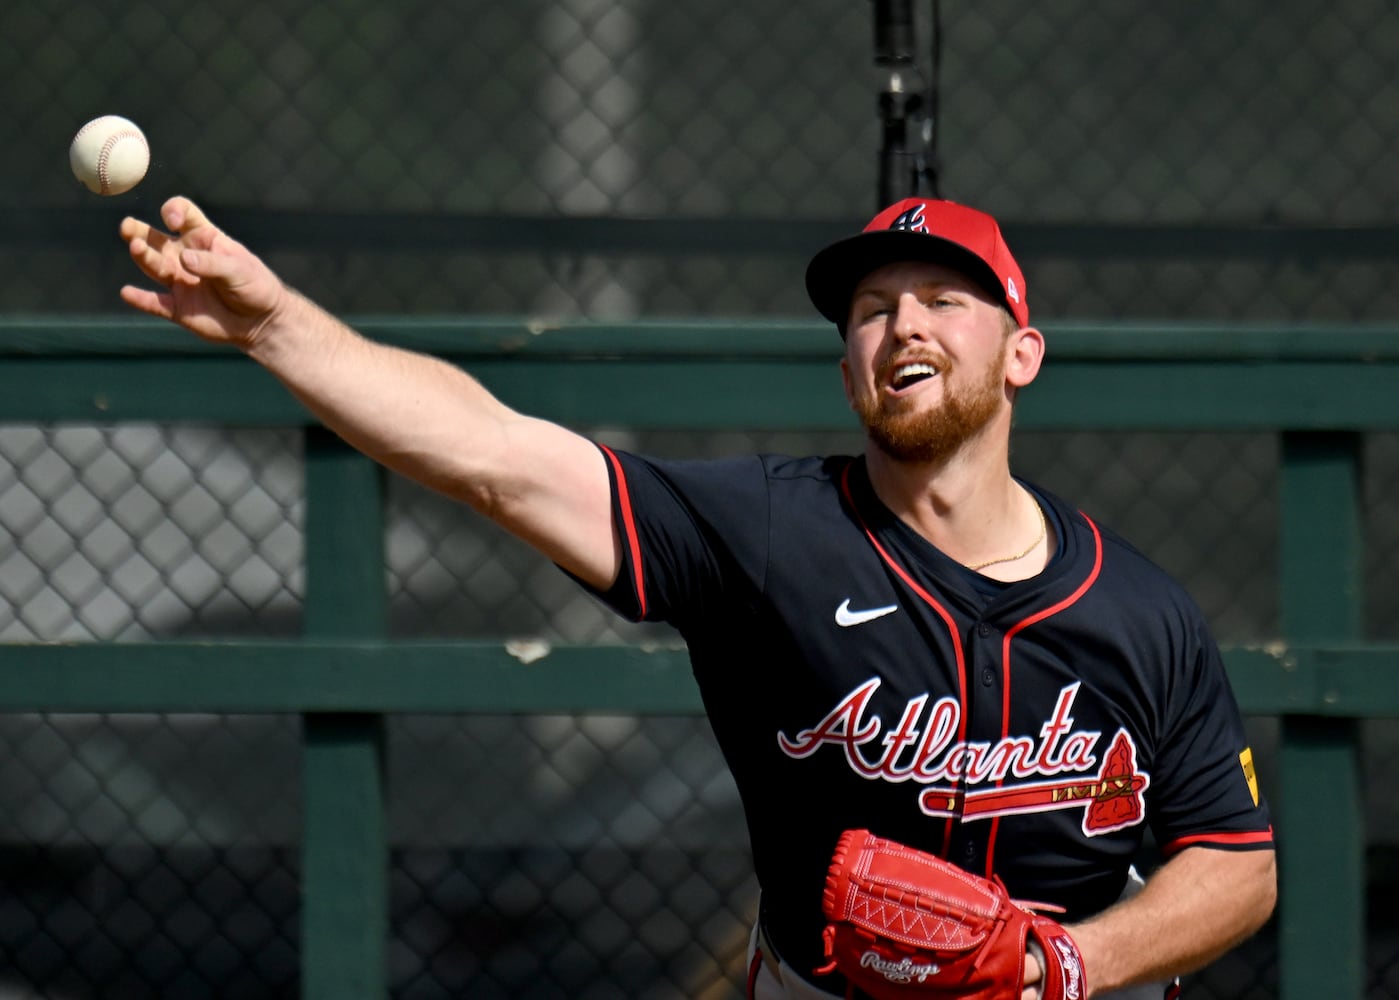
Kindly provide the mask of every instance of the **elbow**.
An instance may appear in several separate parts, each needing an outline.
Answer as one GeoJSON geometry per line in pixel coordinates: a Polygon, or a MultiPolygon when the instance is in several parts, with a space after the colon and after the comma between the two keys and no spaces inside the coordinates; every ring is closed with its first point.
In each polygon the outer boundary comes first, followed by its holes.
{"type": "Polygon", "coordinates": [[[1265,888],[1265,905],[1263,909],[1263,921],[1272,915],[1276,907],[1278,899],[1278,878],[1275,852],[1269,850],[1266,869],[1265,888]]]}
{"type": "Polygon", "coordinates": [[[1260,929],[1274,913],[1278,899],[1278,877],[1275,851],[1269,850],[1260,853],[1259,870],[1253,882],[1254,888],[1254,900],[1247,934],[1250,935],[1260,929]]]}

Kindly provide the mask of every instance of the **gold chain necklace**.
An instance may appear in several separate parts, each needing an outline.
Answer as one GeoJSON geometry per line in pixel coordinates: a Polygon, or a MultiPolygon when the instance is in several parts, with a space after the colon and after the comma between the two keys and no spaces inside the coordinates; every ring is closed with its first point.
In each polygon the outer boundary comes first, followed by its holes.
{"type": "Polygon", "coordinates": [[[1019,560],[1030,554],[1045,538],[1047,533],[1047,522],[1043,508],[1036,500],[1036,508],[1040,522],[1040,529],[1037,536],[1030,546],[1016,554],[989,560],[982,562],[965,564],[967,568],[976,571],[990,566],[1019,560]]]}

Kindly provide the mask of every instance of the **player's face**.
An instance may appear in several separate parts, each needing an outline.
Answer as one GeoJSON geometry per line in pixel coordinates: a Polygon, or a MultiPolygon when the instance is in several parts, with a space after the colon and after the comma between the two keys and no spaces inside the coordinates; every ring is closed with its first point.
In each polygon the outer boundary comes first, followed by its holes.
{"type": "Polygon", "coordinates": [[[956,452],[1011,405],[1006,378],[1007,340],[1015,325],[1004,311],[976,284],[954,270],[931,263],[909,262],[888,265],[875,271],[857,285],[852,301],[842,368],[848,398],[874,444],[895,459],[923,462],[940,460],[956,452]]]}

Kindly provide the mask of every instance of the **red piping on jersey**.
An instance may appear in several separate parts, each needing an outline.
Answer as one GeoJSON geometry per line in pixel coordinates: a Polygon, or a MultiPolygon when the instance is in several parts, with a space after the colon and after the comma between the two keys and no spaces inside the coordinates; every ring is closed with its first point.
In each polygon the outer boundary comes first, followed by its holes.
{"type": "MultiPolygon", "coordinates": [[[[907,571],[884,549],[864,520],[849,489],[849,474],[853,461],[843,468],[840,481],[841,490],[849,506],[870,542],[882,559],[913,592],[934,609],[946,624],[954,650],[959,684],[959,696],[960,706],[958,739],[960,743],[966,743],[967,717],[967,683],[965,657],[960,634],[950,613],[909,575],[907,571]]],[[[946,821],[941,854],[945,859],[950,848],[954,817],[949,816],[946,821]]],[[[952,785],[960,801],[964,794],[959,776],[952,775],[952,785]]]]}
{"type": "Polygon", "coordinates": [[[1242,847],[1250,845],[1271,844],[1274,838],[1271,825],[1267,831],[1260,831],[1237,833],[1210,833],[1186,836],[1171,841],[1162,847],[1163,856],[1170,857],[1189,847],[1199,845],[1214,845],[1222,847],[1242,847]]]}
{"type": "Polygon", "coordinates": [[[608,447],[600,444],[599,448],[605,453],[613,468],[617,485],[618,497],[632,569],[633,585],[637,595],[639,611],[638,620],[645,619],[647,611],[646,597],[639,540],[633,511],[624,471],[616,454],[608,447]]]}
{"type": "MultiPolygon", "coordinates": [[[[1096,524],[1085,514],[1079,512],[1093,533],[1095,552],[1094,565],[1085,580],[1063,601],[1039,611],[1016,624],[1006,631],[1002,645],[1002,685],[1003,689],[1002,710],[1002,741],[1009,737],[1011,674],[1011,642],[1014,636],[1027,627],[1048,618],[1073,605],[1093,586],[1101,571],[1103,552],[1101,536],[1096,524]]],[[[986,874],[989,878],[992,874],[996,840],[1001,819],[998,815],[991,820],[986,859],[986,874]]],[[[1004,777],[995,782],[998,788],[1004,784],[1004,777]]]]}
{"type": "Polygon", "coordinates": [[[756,996],[756,983],[764,961],[764,956],[760,946],[755,952],[750,964],[746,979],[745,1000],[753,1000],[756,996]]]}

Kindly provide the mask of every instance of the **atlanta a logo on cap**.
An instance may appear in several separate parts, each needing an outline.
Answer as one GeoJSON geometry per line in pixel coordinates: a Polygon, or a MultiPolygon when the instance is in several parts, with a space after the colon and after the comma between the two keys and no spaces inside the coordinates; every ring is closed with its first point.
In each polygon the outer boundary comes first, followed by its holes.
{"type": "Polygon", "coordinates": [[[905,231],[923,233],[928,232],[924,214],[926,204],[920,204],[903,212],[895,218],[889,226],[889,230],[905,231]]]}

